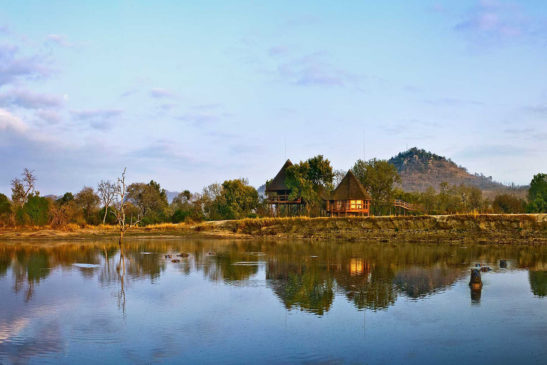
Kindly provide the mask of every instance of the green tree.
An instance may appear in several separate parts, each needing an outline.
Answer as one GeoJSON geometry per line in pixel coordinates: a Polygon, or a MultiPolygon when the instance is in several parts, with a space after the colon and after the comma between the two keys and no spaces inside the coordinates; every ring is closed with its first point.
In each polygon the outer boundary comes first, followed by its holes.
{"type": "Polygon", "coordinates": [[[68,202],[74,201],[74,196],[71,192],[67,192],[60,198],[56,200],[56,203],[60,205],[64,205],[70,203],[68,202]]]}
{"type": "Polygon", "coordinates": [[[172,223],[177,223],[184,222],[188,218],[192,217],[194,211],[194,207],[192,203],[192,195],[189,190],[185,190],[178,194],[173,200],[171,204],[171,208],[173,212],[171,219],[172,223]]]}
{"type": "Polygon", "coordinates": [[[19,224],[30,224],[39,226],[48,224],[49,212],[49,205],[50,203],[48,199],[37,195],[31,195],[27,197],[27,201],[22,208],[18,209],[17,215],[17,219],[19,224]]]}
{"type": "Polygon", "coordinates": [[[223,183],[220,195],[216,198],[216,203],[218,207],[218,211],[224,219],[237,219],[249,216],[255,211],[258,205],[258,193],[254,187],[248,185],[248,182],[244,179],[237,179],[233,180],[228,180],[223,183]]]}
{"type": "Polygon", "coordinates": [[[547,174],[539,173],[534,176],[530,184],[530,187],[528,193],[528,199],[529,203],[527,207],[527,211],[533,213],[542,213],[547,212],[547,174]]]}
{"type": "Polygon", "coordinates": [[[140,183],[134,183],[128,186],[127,190],[128,194],[128,200],[139,209],[142,220],[141,221],[144,225],[158,223],[166,221],[168,216],[168,205],[166,190],[161,188],[160,184],[152,180],[148,184],[140,183]]]}
{"type": "Polygon", "coordinates": [[[10,220],[11,210],[11,203],[7,196],[3,194],[0,193],[0,225],[4,226],[8,224],[10,220]]]}
{"type": "Polygon", "coordinates": [[[426,190],[426,191],[421,194],[420,202],[422,205],[425,212],[425,213],[430,214],[435,213],[437,206],[436,192],[434,188],[430,185],[426,190]]]}
{"type": "Polygon", "coordinates": [[[322,198],[333,190],[333,185],[334,173],[330,161],[321,155],[318,155],[303,162],[290,166],[286,172],[286,184],[292,190],[289,199],[293,200],[301,198],[305,201],[309,216],[312,211],[318,212],[322,205],[322,198]]]}
{"type": "Polygon", "coordinates": [[[217,199],[221,194],[222,188],[221,184],[213,183],[204,188],[201,194],[197,194],[193,202],[194,210],[197,214],[201,215],[202,219],[213,220],[222,219],[222,218],[218,209],[217,199]]]}
{"type": "Polygon", "coordinates": [[[88,224],[97,224],[99,219],[98,214],[98,205],[100,201],[98,196],[91,187],[85,187],[78,193],[77,193],[74,199],[76,205],[82,209],[83,213],[85,219],[88,224]]]}
{"type": "Polygon", "coordinates": [[[390,209],[381,207],[390,207],[394,198],[394,184],[400,182],[400,177],[395,166],[384,160],[372,159],[368,161],[358,160],[352,168],[353,173],[360,181],[370,194],[372,199],[372,206],[375,214],[379,214],[390,209]]]}

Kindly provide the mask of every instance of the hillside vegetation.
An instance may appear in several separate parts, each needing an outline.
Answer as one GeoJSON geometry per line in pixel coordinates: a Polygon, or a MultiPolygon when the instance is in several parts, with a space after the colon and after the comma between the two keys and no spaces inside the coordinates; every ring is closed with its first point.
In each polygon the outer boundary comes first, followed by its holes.
{"type": "Polygon", "coordinates": [[[424,192],[430,186],[434,188],[438,191],[441,183],[445,182],[451,185],[464,185],[476,187],[486,192],[498,192],[511,190],[515,194],[524,196],[526,192],[526,187],[509,187],[481,174],[471,174],[463,167],[459,166],[449,159],[421,149],[418,149],[414,147],[391,158],[389,162],[395,166],[401,178],[400,187],[406,191],[415,191],[424,192]]]}

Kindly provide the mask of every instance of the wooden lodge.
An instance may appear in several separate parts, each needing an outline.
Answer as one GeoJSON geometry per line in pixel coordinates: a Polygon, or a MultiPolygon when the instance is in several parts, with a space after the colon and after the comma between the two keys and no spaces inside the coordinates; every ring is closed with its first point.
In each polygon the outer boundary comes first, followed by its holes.
{"type": "Polygon", "coordinates": [[[301,198],[290,200],[291,189],[287,186],[285,181],[286,177],[286,169],[294,164],[288,159],[273,180],[267,184],[265,192],[267,197],[268,204],[270,204],[277,214],[279,211],[279,207],[286,205],[285,212],[289,214],[291,213],[291,207],[296,206],[297,211],[304,203],[301,198]]]}
{"type": "Polygon", "coordinates": [[[333,192],[327,202],[327,211],[330,216],[359,216],[370,215],[371,197],[360,182],[350,170],[333,192]]]}

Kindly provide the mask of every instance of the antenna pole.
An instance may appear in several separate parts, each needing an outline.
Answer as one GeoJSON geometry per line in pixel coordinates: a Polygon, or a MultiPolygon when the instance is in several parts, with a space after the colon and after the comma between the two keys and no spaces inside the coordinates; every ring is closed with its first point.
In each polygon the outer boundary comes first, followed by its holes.
{"type": "Polygon", "coordinates": [[[366,150],[365,148],[366,144],[366,137],[365,128],[363,128],[363,152],[362,150],[363,154],[363,161],[366,161],[366,152],[365,154],[366,150]]]}

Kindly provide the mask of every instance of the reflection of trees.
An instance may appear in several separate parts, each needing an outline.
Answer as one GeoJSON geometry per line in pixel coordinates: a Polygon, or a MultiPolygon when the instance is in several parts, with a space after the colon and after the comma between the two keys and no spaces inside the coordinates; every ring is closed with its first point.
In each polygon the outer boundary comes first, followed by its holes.
{"type": "Polygon", "coordinates": [[[511,260],[511,267],[530,269],[530,286],[535,295],[544,296],[546,292],[544,264],[547,260],[547,248],[527,246],[462,246],[401,244],[395,245],[362,243],[340,244],[329,242],[300,243],[296,242],[265,242],[241,241],[232,243],[224,241],[185,241],[152,239],[135,241],[128,240],[124,245],[125,263],[125,275],[121,276],[115,268],[119,265],[120,251],[116,242],[69,243],[55,246],[22,244],[0,246],[0,276],[12,273],[15,282],[14,287],[17,292],[24,291],[27,300],[31,299],[35,286],[56,268],[72,268],[73,263],[85,263],[98,264],[98,268],[79,268],[80,273],[87,278],[96,277],[102,285],[123,285],[123,293],[130,289],[132,281],[147,279],[156,281],[170,264],[178,269],[180,273],[188,275],[193,271],[201,272],[208,280],[235,283],[247,280],[258,273],[260,262],[265,264],[267,284],[287,308],[298,308],[321,315],[329,310],[332,305],[335,293],[342,294],[358,308],[383,309],[393,304],[399,295],[417,298],[437,291],[450,285],[466,274],[466,270],[473,262],[487,262],[495,267],[501,258],[511,260]],[[168,253],[173,254],[173,258],[180,259],[181,263],[172,263],[163,256],[168,253]],[[175,256],[182,251],[190,256],[184,259],[175,256]]]}
{"type": "Polygon", "coordinates": [[[529,280],[532,292],[535,296],[543,297],[547,295],[547,271],[535,271],[529,270],[529,280]]]}
{"type": "Polygon", "coordinates": [[[256,257],[250,258],[246,255],[235,252],[224,252],[211,256],[204,256],[202,262],[204,274],[211,279],[215,281],[222,280],[229,282],[246,280],[251,276],[258,272],[258,264],[249,263],[247,262],[256,260],[256,257]]]}
{"type": "Polygon", "coordinates": [[[464,275],[463,269],[459,267],[437,266],[433,267],[411,267],[398,272],[396,275],[394,282],[398,289],[403,292],[408,296],[412,298],[418,298],[437,291],[451,285],[464,275]]]}
{"type": "Polygon", "coordinates": [[[34,285],[40,282],[40,280],[46,278],[49,274],[48,263],[49,265],[48,257],[45,252],[40,250],[26,255],[21,252],[17,252],[15,261],[12,268],[15,278],[15,282],[14,289],[17,294],[26,284],[25,301],[29,301],[31,299],[34,292],[34,285]]]}
{"type": "Polygon", "coordinates": [[[270,286],[276,294],[283,302],[287,309],[291,309],[297,307],[303,310],[320,315],[329,310],[334,298],[333,285],[333,280],[328,274],[324,266],[313,262],[304,263],[290,262],[269,261],[267,268],[267,277],[270,286]]]}
{"type": "Polygon", "coordinates": [[[397,296],[392,283],[394,277],[394,273],[391,267],[387,266],[377,265],[372,266],[367,261],[351,258],[348,271],[348,264],[339,266],[344,269],[335,271],[336,281],[339,289],[345,294],[347,298],[353,302],[357,308],[362,309],[366,308],[375,310],[386,308],[395,302],[397,296]],[[356,275],[351,269],[352,267],[351,262],[356,260],[365,262],[366,270],[356,275]]]}

